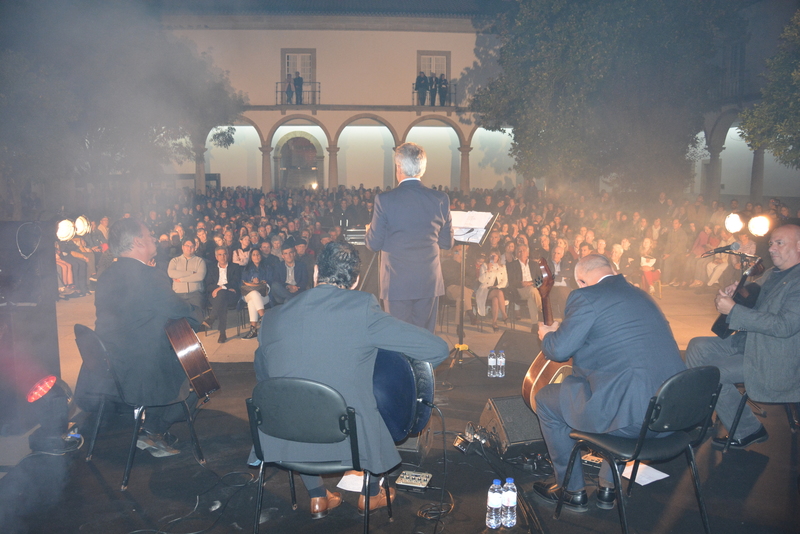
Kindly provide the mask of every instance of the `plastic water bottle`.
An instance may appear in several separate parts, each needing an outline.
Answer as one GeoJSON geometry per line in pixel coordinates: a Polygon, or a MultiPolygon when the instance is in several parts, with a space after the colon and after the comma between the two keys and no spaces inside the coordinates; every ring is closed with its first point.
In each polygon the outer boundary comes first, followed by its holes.
{"type": "Polygon", "coordinates": [[[508,528],[515,527],[517,520],[517,492],[513,478],[507,478],[505,483],[502,488],[502,499],[501,516],[502,526],[508,528]]]}
{"type": "Polygon", "coordinates": [[[502,523],[501,513],[502,503],[502,495],[501,482],[499,479],[495,479],[489,489],[487,503],[486,526],[491,529],[499,529],[502,523]]]}
{"type": "Polygon", "coordinates": [[[488,371],[487,376],[491,378],[497,376],[497,359],[495,351],[491,350],[488,357],[488,371]]]}
{"type": "Polygon", "coordinates": [[[505,377],[505,369],[506,359],[505,355],[504,350],[500,350],[497,358],[496,377],[505,377]]]}

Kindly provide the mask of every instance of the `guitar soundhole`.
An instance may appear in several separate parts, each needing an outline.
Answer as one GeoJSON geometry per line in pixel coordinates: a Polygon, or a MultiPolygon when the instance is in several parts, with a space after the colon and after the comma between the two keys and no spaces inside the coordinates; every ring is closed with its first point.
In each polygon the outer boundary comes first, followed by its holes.
{"type": "Polygon", "coordinates": [[[563,382],[564,378],[572,374],[572,370],[571,367],[561,367],[555,375],[551,383],[556,384],[563,382]]]}

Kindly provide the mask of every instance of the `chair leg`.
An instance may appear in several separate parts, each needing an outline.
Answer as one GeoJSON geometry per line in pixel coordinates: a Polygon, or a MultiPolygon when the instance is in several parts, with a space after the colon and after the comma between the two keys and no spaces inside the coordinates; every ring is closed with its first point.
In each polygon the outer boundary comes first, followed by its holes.
{"type": "Polygon", "coordinates": [[[259,466],[258,484],[255,516],[254,523],[254,534],[258,534],[259,530],[261,510],[262,510],[263,491],[265,471],[265,462],[261,462],[259,466]]]}
{"type": "Polygon", "coordinates": [[[201,465],[205,465],[205,461],[194,427],[194,421],[190,409],[184,400],[182,403],[187,422],[190,432],[190,436],[197,460],[201,465]]]}
{"type": "Polygon", "coordinates": [[[744,392],[741,399],[734,419],[728,432],[728,439],[723,449],[723,454],[727,452],[733,439],[740,420],[742,414],[746,404],[748,400],[748,396],[746,392],[744,392]]]}
{"type": "MultiPolygon", "coordinates": [[[[640,464],[639,460],[635,460],[630,479],[629,480],[627,491],[626,493],[629,498],[631,495],[633,486],[638,472],[639,464],[640,464]]],[[[616,464],[613,465],[616,467],[616,464]]]]}
{"type": "MultiPolygon", "coordinates": [[[[365,469],[364,472],[364,486],[365,498],[364,521],[364,534],[369,534],[369,526],[370,504],[370,493],[369,495],[370,479],[371,477],[370,472],[365,469]]],[[[387,495],[387,499],[390,497],[387,495]]]]}
{"type": "Polygon", "coordinates": [[[92,431],[89,443],[86,459],[87,462],[91,461],[96,440],[99,431],[99,427],[101,423],[104,412],[106,402],[106,398],[104,397],[102,399],[96,415],[96,419],[93,431],[92,431]]]}
{"type": "Polygon", "coordinates": [[[294,477],[294,472],[290,470],[289,473],[289,478],[290,490],[292,505],[292,510],[297,510],[298,506],[297,507],[296,492],[294,477]]]}
{"type": "Polygon", "coordinates": [[[789,423],[790,429],[792,433],[796,433],[800,428],[800,403],[788,403],[784,405],[789,423]]]}
{"type": "Polygon", "coordinates": [[[141,428],[143,417],[145,413],[145,406],[139,406],[134,409],[134,417],[135,419],[133,436],[125,469],[121,486],[121,491],[126,491],[133,462],[137,447],[138,436],[141,428]]]}
{"type": "Polygon", "coordinates": [[[390,496],[390,491],[388,477],[388,473],[384,473],[383,478],[383,482],[384,490],[386,494],[387,498],[387,508],[389,520],[391,522],[393,521],[392,512],[392,502],[390,496]]]}
{"type": "Polygon", "coordinates": [[[706,534],[710,534],[710,526],[705,506],[704,500],[701,493],[699,476],[693,451],[692,446],[687,446],[685,453],[692,473],[692,477],[694,484],[696,496],[701,516],[706,534]]]}
{"type": "MultiPolygon", "coordinates": [[[[616,466],[615,458],[601,454],[604,459],[610,463],[615,486],[615,490],[620,521],[623,534],[628,534],[629,531],[628,526],[624,498],[624,493],[622,490],[622,485],[620,473],[616,466]]],[[[630,492],[630,485],[628,489],[630,492]]]]}
{"type": "Polygon", "coordinates": [[[560,495],[553,515],[554,519],[559,519],[561,511],[563,507],[565,492],[571,477],[572,472],[577,455],[581,449],[581,442],[577,442],[573,448],[569,459],[567,468],[562,486],[562,490],[560,495]]]}

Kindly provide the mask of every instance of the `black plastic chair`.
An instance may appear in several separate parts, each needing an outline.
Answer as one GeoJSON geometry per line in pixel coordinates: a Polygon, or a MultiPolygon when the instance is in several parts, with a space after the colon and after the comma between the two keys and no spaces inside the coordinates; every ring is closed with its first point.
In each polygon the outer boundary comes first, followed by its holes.
{"type": "MultiPolygon", "coordinates": [[[[602,434],[572,431],[569,436],[576,441],[569,460],[563,487],[567,487],[577,455],[583,447],[590,448],[611,465],[622,462],[635,461],[627,491],[629,498],[636,476],[640,461],[668,461],[683,452],[691,469],[696,495],[705,532],[711,533],[701,489],[693,448],[701,442],[710,424],[721,387],[719,380],[720,374],[717,367],[707,366],[682,371],[665,381],[651,400],[638,438],[628,438],[602,434]],[[648,432],[664,433],[671,432],[667,437],[647,437],[648,432]]],[[[629,533],[620,476],[618,469],[612,468],[620,521],[623,533],[629,533]]],[[[563,507],[563,491],[553,516],[557,519],[563,507]]]]}
{"type": "MultiPolygon", "coordinates": [[[[262,505],[265,465],[259,431],[275,438],[304,443],[339,443],[349,438],[351,454],[351,461],[307,461],[299,462],[279,461],[274,464],[289,471],[290,486],[293,509],[297,509],[293,471],[315,475],[342,473],[349,470],[361,471],[355,410],[347,405],[343,397],[334,389],[324,384],[306,379],[282,377],[268,379],[259,383],[254,389],[252,397],[246,400],[251,433],[255,453],[260,461],[258,494],[253,532],[258,533],[262,505]]],[[[369,533],[369,498],[365,498],[364,533],[369,533]]],[[[369,487],[371,474],[364,469],[364,487],[369,487]]],[[[389,493],[388,478],[384,476],[384,488],[388,499],[389,493]]],[[[388,500],[388,513],[390,520],[392,516],[391,501],[388,500]]]]}
{"type": "MultiPolygon", "coordinates": [[[[157,405],[145,405],[135,400],[126,398],[123,389],[102,341],[92,329],[80,324],[75,324],[74,329],[76,340],[83,362],[93,379],[109,384],[115,384],[113,393],[106,387],[95,391],[99,405],[93,430],[89,439],[89,445],[86,458],[87,462],[91,460],[101,421],[108,402],[125,404],[133,408],[134,420],[133,435],[121,486],[122,491],[126,491],[137,447],[137,441],[146,409],[157,405]]],[[[181,403],[185,413],[196,458],[202,464],[206,463],[195,432],[191,410],[186,402],[189,392],[188,388],[175,399],[163,406],[181,403]]]]}
{"type": "MultiPolygon", "coordinates": [[[[742,394],[742,397],[738,406],[735,416],[728,434],[728,439],[722,451],[724,455],[728,451],[738,426],[742,414],[745,407],[748,402],[754,406],[759,411],[758,415],[762,417],[766,417],[766,413],[759,405],[752,401],[745,390],[742,394]]],[[[792,403],[775,403],[784,405],[790,429],[792,433],[796,433],[800,428],[800,402],[792,403]]],[[[743,387],[745,384],[736,384],[743,387]]]]}

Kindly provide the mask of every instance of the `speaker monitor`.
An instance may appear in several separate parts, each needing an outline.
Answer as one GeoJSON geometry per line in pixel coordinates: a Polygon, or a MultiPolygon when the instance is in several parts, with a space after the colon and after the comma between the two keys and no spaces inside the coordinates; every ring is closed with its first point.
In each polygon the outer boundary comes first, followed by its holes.
{"type": "Polygon", "coordinates": [[[497,447],[497,451],[502,459],[512,458],[525,453],[539,452],[544,453],[546,449],[540,429],[538,419],[531,409],[525,404],[521,396],[489,398],[479,421],[479,425],[491,435],[497,447]]]}
{"type": "Polygon", "coordinates": [[[498,341],[494,349],[497,352],[504,349],[507,358],[519,362],[531,362],[540,350],[540,341],[537,335],[532,333],[512,330],[506,330],[498,341]]]}

